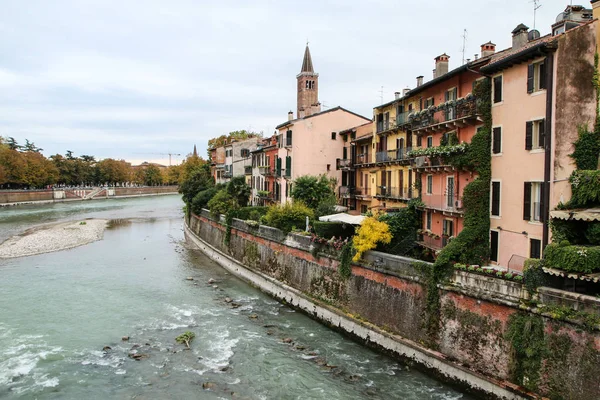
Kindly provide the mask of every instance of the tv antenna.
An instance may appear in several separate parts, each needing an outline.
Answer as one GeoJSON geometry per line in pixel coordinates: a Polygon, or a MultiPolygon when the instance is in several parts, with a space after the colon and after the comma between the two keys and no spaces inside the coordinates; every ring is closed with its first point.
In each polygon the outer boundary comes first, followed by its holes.
{"type": "Polygon", "coordinates": [[[538,9],[542,7],[541,3],[540,5],[541,0],[533,0],[530,2],[534,4],[533,9],[533,17],[534,15],[533,24],[533,29],[537,28],[536,27],[536,14],[538,9]]]}
{"type": "Polygon", "coordinates": [[[467,38],[467,30],[465,29],[463,30],[463,34],[461,37],[463,38],[462,53],[462,63],[464,66],[465,62],[465,54],[467,38]]]}

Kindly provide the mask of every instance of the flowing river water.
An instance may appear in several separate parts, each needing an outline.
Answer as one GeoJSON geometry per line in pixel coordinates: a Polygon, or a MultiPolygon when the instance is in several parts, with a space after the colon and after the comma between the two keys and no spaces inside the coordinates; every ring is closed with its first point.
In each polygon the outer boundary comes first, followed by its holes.
{"type": "Polygon", "coordinates": [[[467,395],[357,343],[276,301],[226,272],[199,251],[188,247],[184,241],[182,203],[178,195],[153,197],[0,208],[0,242],[29,228],[43,224],[90,218],[113,219],[102,240],[73,249],[22,258],[0,259],[0,399],[306,399],[469,399],[467,395]],[[189,350],[174,341],[185,330],[196,334],[189,350]]]}

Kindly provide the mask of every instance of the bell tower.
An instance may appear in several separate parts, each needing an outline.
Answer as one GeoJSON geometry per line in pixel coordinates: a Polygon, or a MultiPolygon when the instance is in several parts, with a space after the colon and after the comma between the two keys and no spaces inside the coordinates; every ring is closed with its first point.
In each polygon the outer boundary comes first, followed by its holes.
{"type": "Polygon", "coordinates": [[[297,76],[297,118],[303,118],[319,112],[321,111],[321,106],[318,99],[318,74],[314,72],[310,51],[307,43],[304,55],[301,71],[297,76]]]}

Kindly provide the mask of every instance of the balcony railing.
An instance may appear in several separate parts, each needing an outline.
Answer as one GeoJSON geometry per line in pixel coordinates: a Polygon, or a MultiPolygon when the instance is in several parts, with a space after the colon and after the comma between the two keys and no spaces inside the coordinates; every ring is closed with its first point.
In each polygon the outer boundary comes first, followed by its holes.
{"type": "Polygon", "coordinates": [[[418,190],[413,188],[407,187],[399,188],[401,187],[378,186],[376,190],[376,196],[381,197],[392,199],[400,199],[407,200],[418,197],[418,190]]]}
{"type": "Polygon", "coordinates": [[[458,124],[461,122],[466,122],[471,119],[475,119],[479,113],[476,97],[472,97],[457,100],[453,103],[449,104],[447,103],[418,112],[411,113],[406,117],[413,131],[437,126],[441,124],[454,122],[458,124]]]}
{"type": "Polygon", "coordinates": [[[379,152],[376,153],[376,162],[387,162],[407,160],[410,158],[406,155],[413,149],[409,147],[410,148],[404,148],[379,152]]]}
{"type": "Polygon", "coordinates": [[[274,172],[273,171],[270,167],[271,166],[260,166],[259,168],[259,172],[261,175],[268,176],[272,176],[274,172]]]}
{"type": "Polygon", "coordinates": [[[461,213],[463,212],[462,198],[453,194],[422,194],[422,200],[425,205],[425,208],[433,209],[443,211],[461,213]]]}
{"type": "Polygon", "coordinates": [[[442,237],[437,238],[435,237],[436,236],[432,237],[429,236],[425,234],[421,236],[423,237],[420,241],[425,247],[436,250],[440,250],[443,246],[442,239],[442,237]]]}
{"type": "Polygon", "coordinates": [[[380,133],[386,131],[390,129],[390,124],[389,120],[387,121],[381,121],[377,122],[377,133],[380,133]]]}
{"type": "Polygon", "coordinates": [[[227,171],[222,173],[222,178],[227,179],[232,177],[232,173],[227,171]]]}
{"type": "Polygon", "coordinates": [[[336,168],[337,170],[344,169],[348,169],[353,167],[353,165],[352,160],[348,159],[337,159],[336,162],[336,168]]]}
{"type": "Polygon", "coordinates": [[[357,154],[356,157],[355,164],[366,164],[371,162],[369,153],[363,153],[361,154],[357,154]]]}
{"type": "Polygon", "coordinates": [[[353,198],[358,196],[361,197],[365,197],[370,196],[370,190],[367,186],[366,188],[349,186],[341,186],[339,189],[339,194],[341,198],[353,198]]]}

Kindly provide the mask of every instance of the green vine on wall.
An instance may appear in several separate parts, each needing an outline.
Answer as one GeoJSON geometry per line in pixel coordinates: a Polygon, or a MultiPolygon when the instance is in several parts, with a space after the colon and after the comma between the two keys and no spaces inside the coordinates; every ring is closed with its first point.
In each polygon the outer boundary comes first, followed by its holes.
{"type": "Polygon", "coordinates": [[[513,381],[531,390],[536,390],[538,386],[542,361],[548,351],[546,341],[544,329],[544,322],[541,316],[518,312],[513,314],[509,317],[508,326],[506,333],[506,338],[512,345],[513,356],[511,358],[511,373],[513,381]]]}
{"type": "Polygon", "coordinates": [[[343,279],[347,279],[352,275],[351,265],[352,259],[354,255],[354,251],[352,242],[350,239],[343,247],[340,254],[340,261],[338,271],[340,275],[343,279]]]}
{"type": "Polygon", "coordinates": [[[446,279],[452,272],[452,264],[456,262],[474,265],[485,265],[489,259],[489,231],[490,227],[489,216],[489,194],[491,178],[491,128],[492,124],[491,101],[491,80],[487,78],[478,82],[473,92],[478,100],[478,107],[483,123],[477,130],[465,152],[456,154],[449,160],[452,165],[458,168],[472,170],[479,175],[465,187],[463,195],[463,204],[465,209],[463,229],[456,238],[441,250],[426,281],[427,293],[426,314],[425,323],[431,345],[435,346],[440,324],[440,298],[438,285],[446,279]]]}

